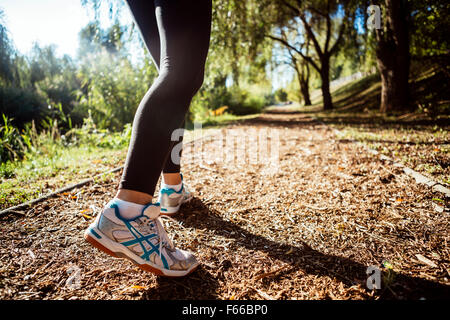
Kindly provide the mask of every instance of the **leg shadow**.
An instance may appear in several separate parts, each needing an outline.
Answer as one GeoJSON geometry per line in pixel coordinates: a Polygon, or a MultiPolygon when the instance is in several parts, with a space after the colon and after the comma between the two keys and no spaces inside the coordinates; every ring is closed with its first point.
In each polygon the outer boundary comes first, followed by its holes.
{"type": "Polygon", "coordinates": [[[218,280],[207,270],[207,267],[200,265],[196,271],[185,277],[181,278],[159,277],[157,279],[157,285],[146,291],[140,298],[144,300],[208,300],[217,299],[218,280]]]}
{"type": "MultiPolygon", "coordinates": [[[[278,243],[262,236],[253,234],[231,222],[223,220],[215,210],[210,210],[199,198],[194,198],[189,203],[184,205],[181,212],[173,218],[182,222],[184,226],[200,229],[208,228],[216,234],[231,239],[235,239],[237,245],[243,246],[249,250],[258,250],[266,253],[271,257],[287,263],[298,269],[310,274],[335,277],[347,286],[359,284],[366,288],[367,274],[367,266],[344,257],[325,254],[313,249],[304,242],[298,247],[278,243]],[[284,254],[289,250],[293,253],[288,255],[284,254]]],[[[448,299],[450,295],[450,286],[419,278],[395,273],[395,278],[389,286],[389,290],[383,288],[376,294],[386,299],[448,299]]],[[[214,285],[215,281],[208,272],[197,274],[201,281],[183,280],[183,285],[193,285],[197,291],[202,281],[214,285]],[[202,279],[203,275],[207,278],[202,279]]],[[[210,289],[205,288],[205,293],[213,299],[214,295],[210,289]]]]}

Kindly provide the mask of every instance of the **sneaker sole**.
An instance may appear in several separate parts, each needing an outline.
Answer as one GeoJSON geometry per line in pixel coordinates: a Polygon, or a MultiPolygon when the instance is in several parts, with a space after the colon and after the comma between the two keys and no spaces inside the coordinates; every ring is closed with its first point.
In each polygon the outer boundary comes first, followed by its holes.
{"type": "Polygon", "coordinates": [[[154,274],[159,276],[172,277],[181,277],[186,276],[193,272],[199,265],[198,263],[194,265],[189,269],[185,271],[175,270],[160,269],[159,267],[153,266],[135,254],[125,247],[109,239],[104,235],[96,228],[91,226],[84,232],[84,237],[86,241],[96,248],[115,258],[125,258],[129,260],[143,270],[154,274]]]}
{"type": "Polygon", "coordinates": [[[186,203],[192,200],[193,198],[192,196],[187,199],[182,201],[178,206],[174,207],[161,207],[161,209],[165,209],[165,211],[161,211],[160,215],[170,216],[176,214],[179,210],[182,204],[186,203]]]}

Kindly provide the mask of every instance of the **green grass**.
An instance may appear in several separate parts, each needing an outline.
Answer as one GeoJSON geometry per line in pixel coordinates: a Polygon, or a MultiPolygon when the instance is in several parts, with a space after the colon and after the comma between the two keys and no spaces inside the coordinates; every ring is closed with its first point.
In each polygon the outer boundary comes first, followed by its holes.
{"type": "MultiPolygon", "coordinates": [[[[224,126],[229,124],[233,122],[236,122],[241,120],[252,119],[257,117],[261,114],[260,113],[245,115],[235,115],[228,113],[224,113],[224,114],[216,116],[210,116],[200,119],[199,123],[201,123],[203,128],[212,128],[224,126]]],[[[188,129],[192,129],[194,125],[190,124],[192,125],[187,126],[188,129]]]]}
{"type": "Polygon", "coordinates": [[[126,147],[120,146],[113,148],[107,148],[90,145],[72,146],[66,146],[54,144],[42,148],[38,153],[28,154],[24,160],[20,161],[3,163],[0,169],[0,208],[9,207],[40,196],[67,185],[119,166],[126,153],[126,147]]]}

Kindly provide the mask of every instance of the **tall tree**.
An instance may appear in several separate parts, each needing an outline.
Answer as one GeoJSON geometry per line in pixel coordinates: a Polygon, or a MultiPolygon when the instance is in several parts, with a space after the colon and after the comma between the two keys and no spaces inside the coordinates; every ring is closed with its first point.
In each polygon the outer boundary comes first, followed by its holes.
{"type": "MultiPolygon", "coordinates": [[[[287,55],[287,59],[286,64],[293,68],[296,73],[299,85],[300,91],[300,95],[303,99],[304,105],[307,106],[312,105],[310,97],[309,88],[310,71],[308,62],[304,59],[295,51],[290,47],[286,47],[287,55]]],[[[299,48],[302,52],[305,47],[306,55],[308,55],[309,49],[309,41],[306,41],[299,45],[299,48]]],[[[282,36],[284,40],[288,42],[286,33],[282,31],[282,36]]],[[[298,37],[298,33],[294,36],[298,37]]],[[[294,30],[294,34],[295,32],[298,30],[294,30]]]]}
{"type": "Polygon", "coordinates": [[[353,11],[346,8],[347,1],[342,2],[333,0],[311,1],[301,1],[279,0],[280,7],[287,11],[287,15],[291,17],[281,22],[285,25],[294,24],[297,20],[301,21],[302,30],[306,35],[305,39],[307,38],[311,40],[314,51],[314,55],[308,54],[291,43],[279,36],[271,34],[267,36],[272,39],[278,41],[298,54],[306,61],[319,73],[322,83],[321,87],[323,100],[324,110],[333,109],[333,105],[330,90],[330,58],[337,53],[345,31],[348,21],[352,21],[349,14],[353,11]]]}
{"type": "Polygon", "coordinates": [[[410,65],[410,44],[409,36],[410,14],[409,5],[407,0],[385,0],[383,25],[381,29],[376,29],[376,40],[377,38],[376,51],[377,61],[382,83],[380,112],[387,112],[395,110],[409,109],[410,105],[410,95],[408,82],[410,65]]]}
{"type": "Polygon", "coordinates": [[[10,84],[14,81],[15,70],[14,59],[15,55],[15,51],[11,40],[8,34],[8,31],[4,22],[4,12],[0,7],[0,81],[10,84]]]}
{"type": "Polygon", "coordinates": [[[304,104],[306,106],[308,106],[312,104],[309,91],[309,86],[310,72],[309,65],[304,59],[298,60],[294,55],[292,58],[295,69],[300,88],[300,91],[303,98],[304,104]]]}
{"type": "Polygon", "coordinates": [[[304,100],[304,104],[305,106],[309,106],[312,104],[310,96],[309,88],[310,72],[309,64],[304,60],[301,60],[300,64],[300,68],[301,72],[297,72],[298,80],[299,78],[300,89],[304,100]]]}

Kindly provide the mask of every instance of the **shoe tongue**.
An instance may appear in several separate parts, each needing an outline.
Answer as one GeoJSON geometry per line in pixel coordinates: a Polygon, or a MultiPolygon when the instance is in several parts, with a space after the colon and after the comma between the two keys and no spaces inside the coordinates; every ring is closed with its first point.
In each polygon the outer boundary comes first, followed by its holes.
{"type": "Polygon", "coordinates": [[[144,215],[153,220],[154,219],[158,218],[160,214],[160,205],[158,204],[149,204],[145,206],[143,210],[143,215],[144,215]]]}

